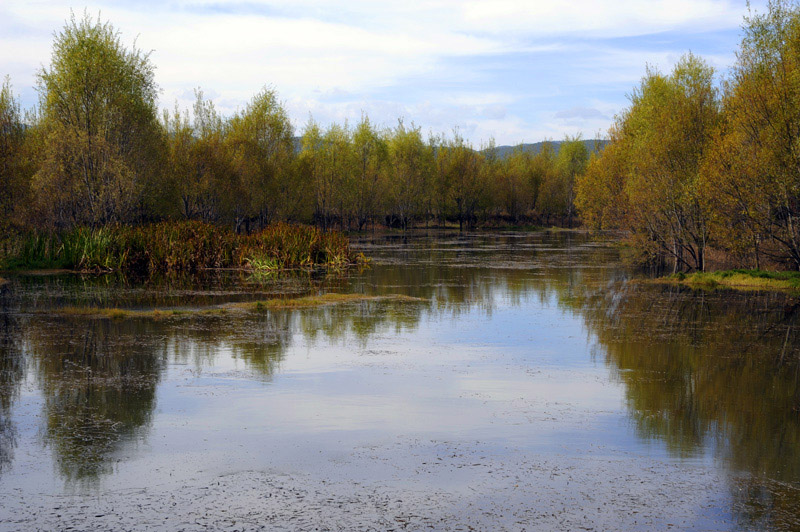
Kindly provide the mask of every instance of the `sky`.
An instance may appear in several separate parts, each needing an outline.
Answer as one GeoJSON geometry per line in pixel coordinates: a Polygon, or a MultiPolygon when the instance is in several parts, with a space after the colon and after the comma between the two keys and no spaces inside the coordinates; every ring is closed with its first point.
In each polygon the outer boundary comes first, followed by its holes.
{"type": "MultiPolygon", "coordinates": [[[[126,44],[150,52],[160,90],[160,106],[190,108],[197,87],[225,114],[236,112],[264,87],[275,88],[299,133],[311,117],[320,124],[358,122],[364,112],[377,125],[393,127],[399,118],[421,127],[425,134],[458,132],[477,146],[492,139],[500,146],[581,134],[585,139],[604,135],[615,115],[628,105],[628,96],[650,65],[666,73],[688,51],[701,56],[723,76],[733,63],[747,9],[746,0],[572,0],[568,2],[529,0],[351,0],[344,2],[305,0],[260,0],[242,1],[185,0],[131,1],[107,0],[82,4],[51,0],[2,0],[0,7],[0,76],[8,75],[24,108],[36,104],[35,73],[50,62],[53,38],[73,12],[112,22],[126,44]]],[[[765,1],[753,1],[750,8],[763,12],[765,1]]]]}

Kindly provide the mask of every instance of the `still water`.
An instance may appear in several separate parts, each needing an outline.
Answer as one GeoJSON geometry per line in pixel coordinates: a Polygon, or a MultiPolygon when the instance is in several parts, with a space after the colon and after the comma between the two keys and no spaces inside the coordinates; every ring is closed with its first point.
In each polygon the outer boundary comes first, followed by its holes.
{"type": "Polygon", "coordinates": [[[164,281],[141,285],[107,277],[15,276],[0,298],[0,529],[329,530],[668,530],[800,530],[800,322],[797,296],[780,293],[694,290],[632,282],[612,238],[570,232],[364,236],[354,244],[374,261],[369,269],[340,276],[251,277],[229,272],[186,283],[164,281]],[[66,306],[196,309],[232,302],[328,292],[410,295],[423,301],[366,301],[295,310],[114,320],[64,315],[54,310],[66,306]]]}

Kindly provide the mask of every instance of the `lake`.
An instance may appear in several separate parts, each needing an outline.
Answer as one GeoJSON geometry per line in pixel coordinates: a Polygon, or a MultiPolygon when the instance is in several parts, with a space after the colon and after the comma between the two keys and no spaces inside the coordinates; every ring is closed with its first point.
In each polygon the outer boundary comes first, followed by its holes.
{"type": "Polygon", "coordinates": [[[310,274],[249,276],[240,272],[218,272],[190,282],[169,279],[139,284],[109,276],[11,275],[0,299],[0,529],[329,530],[800,530],[800,301],[791,293],[708,291],[642,282],[623,264],[615,237],[568,231],[457,234],[440,232],[355,237],[353,245],[373,259],[370,268],[341,275],[310,274]],[[192,310],[230,303],[330,292],[412,296],[420,300],[366,300],[310,308],[111,319],[62,313],[65,306],[192,310]]]}

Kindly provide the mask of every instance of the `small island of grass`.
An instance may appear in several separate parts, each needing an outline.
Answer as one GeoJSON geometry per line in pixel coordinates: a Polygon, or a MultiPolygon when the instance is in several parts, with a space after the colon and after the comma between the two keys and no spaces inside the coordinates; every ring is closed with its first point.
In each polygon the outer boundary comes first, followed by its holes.
{"type": "Polygon", "coordinates": [[[76,317],[119,320],[126,319],[149,319],[158,320],[174,318],[174,319],[221,315],[246,312],[261,312],[273,310],[285,310],[315,308],[330,305],[371,301],[405,303],[426,301],[425,299],[399,294],[376,296],[360,294],[327,293],[320,295],[314,295],[292,298],[274,298],[268,300],[226,304],[214,307],[195,309],[163,309],[141,310],[114,308],[88,307],[65,307],[48,313],[63,317],[76,317]]]}
{"type": "Polygon", "coordinates": [[[721,287],[743,290],[786,290],[800,292],[800,272],[790,271],[774,271],[736,269],[710,272],[678,273],[655,280],[656,282],[680,284],[695,287],[711,289],[721,287]]]}

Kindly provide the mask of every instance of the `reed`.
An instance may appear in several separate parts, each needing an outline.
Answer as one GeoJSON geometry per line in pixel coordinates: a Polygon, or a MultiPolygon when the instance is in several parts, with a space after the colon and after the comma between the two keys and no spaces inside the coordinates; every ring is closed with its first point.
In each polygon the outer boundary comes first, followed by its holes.
{"type": "Polygon", "coordinates": [[[134,227],[78,228],[63,232],[45,233],[30,233],[21,237],[16,251],[2,263],[3,269],[66,269],[82,271],[116,271],[143,276],[165,273],[188,273],[217,268],[246,268],[256,270],[275,270],[318,267],[337,268],[366,261],[363,255],[354,253],[351,249],[347,237],[337,232],[323,232],[314,227],[280,223],[250,235],[237,235],[232,231],[202,222],[188,221],[184,222],[164,222],[134,227]]]}
{"type": "Polygon", "coordinates": [[[311,267],[315,266],[340,267],[357,262],[362,259],[351,251],[348,238],[339,232],[323,232],[315,227],[280,223],[268,227],[257,233],[244,237],[239,251],[241,264],[248,264],[257,269],[281,269],[311,267]]]}

